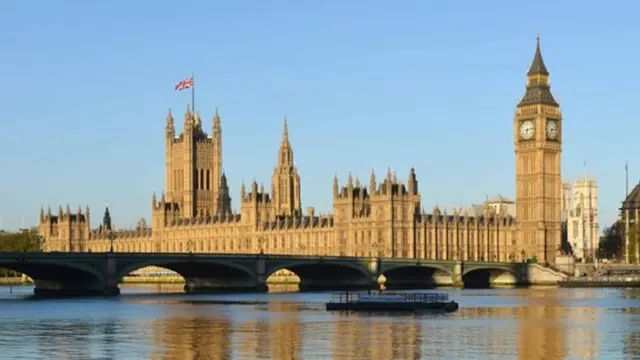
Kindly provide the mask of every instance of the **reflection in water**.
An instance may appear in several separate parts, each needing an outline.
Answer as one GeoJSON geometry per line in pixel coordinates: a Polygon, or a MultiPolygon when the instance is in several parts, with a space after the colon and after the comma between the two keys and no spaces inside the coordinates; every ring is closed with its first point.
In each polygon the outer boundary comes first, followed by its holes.
{"type": "Polygon", "coordinates": [[[518,308],[515,318],[518,319],[519,341],[518,359],[565,359],[564,346],[566,330],[561,320],[563,308],[558,297],[553,296],[551,290],[557,293],[557,289],[543,289],[534,293],[525,306],[518,308]]]}
{"type": "Polygon", "coordinates": [[[418,317],[408,315],[393,315],[385,320],[363,314],[352,314],[334,323],[333,359],[355,358],[360,359],[421,359],[422,326],[418,317]]]}
{"type": "Polygon", "coordinates": [[[640,358],[640,292],[632,290],[549,289],[453,290],[447,293],[463,306],[457,313],[444,315],[426,314],[373,314],[327,313],[323,306],[331,294],[289,293],[222,295],[147,294],[138,287],[128,287],[121,298],[31,301],[0,294],[0,351],[15,358],[36,359],[46,358],[57,359],[158,359],[181,360],[220,359],[425,359],[435,358],[474,359],[563,359],[640,358]]]}
{"type": "Polygon", "coordinates": [[[157,320],[152,326],[153,330],[153,339],[157,349],[152,357],[154,359],[185,359],[183,360],[210,359],[214,360],[228,359],[230,348],[229,334],[230,322],[225,319],[216,319],[192,317],[183,318],[181,317],[157,320]]]}

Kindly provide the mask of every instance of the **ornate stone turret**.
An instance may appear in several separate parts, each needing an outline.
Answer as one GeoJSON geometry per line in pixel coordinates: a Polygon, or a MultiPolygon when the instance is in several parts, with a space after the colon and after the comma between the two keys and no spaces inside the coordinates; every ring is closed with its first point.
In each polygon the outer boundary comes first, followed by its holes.
{"type": "Polygon", "coordinates": [[[410,195],[418,195],[418,184],[414,168],[411,168],[408,179],[408,191],[410,195]]]}
{"type": "Polygon", "coordinates": [[[199,111],[197,111],[194,117],[194,128],[198,130],[202,131],[202,123],[199,111]]]}
{"type": "Polygon", "coordinates": [[[370,177],[369,190],[370,194],[373,195],[376,193],[376,178],[375,171],[376,170],[372,169],[370,177]]]}
{"type": "Polygon", "coordinates": [[[104,231],[111,230],[112,230],[112,223],[110,214],[108,206],[105,208],[105,212],[103,218],[102,224],[102,228],[104,231]]]}
{"type": "Polygon", "coordinates": [[[216,213],[218,217],[225,217],[232,213],[231,206],[231,198],[229,194],[229,190],[225,173],[223,173],[221,177],[220,186],[218,190],[217,206],[216,213]]]}
{"type": "Polygon", "coordinates": [[[275,215],[301,215],[300,186],[300,178],[294,163],[294,154],[289,139],[287,120],[285,116],[283,127],[282,138],[278,155],[278,162],[272,177],[272,189],[271,193],[273,200],[275,215]]]}
{"type": "Polygon", "coordinates": [[[192,114],[191,110],[189,105],[187,105],[186,110],[184,116],[184,120],[183,131],[186,132],[190,132],[193,130],[194,122],[194,114],[192,114]]]}
{"type": "Polygon", "coordinates": [[[166,119],[166,125],[165,129],[166,131],[167,137],[173,138],[175,135],[175,128],[174,119],[172,115],[171,108],[170,109],[169,107],[168,112],[166,119]]]}

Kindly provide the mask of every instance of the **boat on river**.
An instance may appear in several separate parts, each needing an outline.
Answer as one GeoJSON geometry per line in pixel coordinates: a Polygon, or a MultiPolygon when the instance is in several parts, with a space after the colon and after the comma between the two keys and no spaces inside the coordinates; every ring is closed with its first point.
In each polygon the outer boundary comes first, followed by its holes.
{"type": "Polygon", "coordinates": [[[448,294],[440,293],[367,293],[342,292],[334,294],[330,302],[326,304],[326,311],[424,311],[443,312],[448,313],[458,311],[459,305],[454,301],[449,300],[448,294]]]}

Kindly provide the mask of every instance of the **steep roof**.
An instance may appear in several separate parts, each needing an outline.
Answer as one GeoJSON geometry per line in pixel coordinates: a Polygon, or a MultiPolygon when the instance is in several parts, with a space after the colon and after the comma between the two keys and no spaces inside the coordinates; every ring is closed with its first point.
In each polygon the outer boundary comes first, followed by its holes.
{"type": "Polygon", "coordinates": [[[538,80],[533,82],[530,80],[538,75],[541,75],[545,77],[549,77],[549,72],[544,62],[541,52],[539,35],[537,41],[536,49],[532,63],[527,74],[530,79],[529,83],[527,86],[525,94],[520,102],[517,106],[523,106],[537,104],[556,106],[560,106],[559,105],[552,95],[548,81],[548,79],[542,81],[538,80]]]}
{"type": "Polygon", "coordinates": [[[534,58],[527,75],[534,75],[538,74],[545,75],[550,75],[546,67],[541,53],[540,44],[540,38],[541,37],[537,36],[537,44],[535,53],[534,58]]]}
{"type": "Polygon", "coordinates": [[[623,201],[621,209],[635,209],[640,208],[640,183],[638,183],[632,190],[628,195],[624,201],[623,201]]]}

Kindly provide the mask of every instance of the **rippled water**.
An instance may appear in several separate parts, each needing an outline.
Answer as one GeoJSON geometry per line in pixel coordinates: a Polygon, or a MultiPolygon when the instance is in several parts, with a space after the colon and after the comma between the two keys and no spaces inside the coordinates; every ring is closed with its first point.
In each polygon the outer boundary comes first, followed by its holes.
{"type": "Polygon", "coordinates": [[[228,295],[194,295],[153,293],[160,287],[125,286],[119,298],[91,299],[28,300],[24,295],[31,294],[32,288],[26,287],[0,288],[0,358],[23,359],[299,359],[515,359],[640,359],[640,289],[554,289],[458,290],[445,291],[462,306],[458,313],[442,315],[376,315],[327,313],[323,306],[332,294],[288,293],[228,295]]]}

